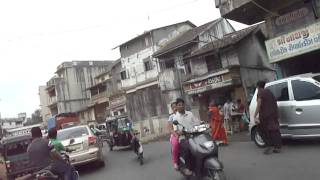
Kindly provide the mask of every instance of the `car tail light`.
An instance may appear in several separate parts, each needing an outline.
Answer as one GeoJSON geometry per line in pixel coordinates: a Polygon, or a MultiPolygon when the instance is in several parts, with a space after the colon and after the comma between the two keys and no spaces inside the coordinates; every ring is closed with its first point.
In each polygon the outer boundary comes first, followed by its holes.
{"type": "Polygon", "coordinates": [[[96,136],[89,136],[88,139],[89,145],[93,145],[96,144],[97,140],[96,136]]]}

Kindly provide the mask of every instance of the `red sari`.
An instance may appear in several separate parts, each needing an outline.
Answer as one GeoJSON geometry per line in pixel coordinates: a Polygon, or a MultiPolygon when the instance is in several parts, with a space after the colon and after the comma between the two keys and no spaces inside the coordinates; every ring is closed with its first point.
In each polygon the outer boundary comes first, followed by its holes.
{"type": "Polygon", "coordinates": [[[219,111],[219,108],[215,106],[211,106],[213,107],[209,107],[209,111],[211,116],[210,118],[210,122],[212,131],[212,135],[213,139],[218,141],[222,141],[223,144],[227,144],[227,137],[226,132],[224,127],[224,123],[219,111]]]}

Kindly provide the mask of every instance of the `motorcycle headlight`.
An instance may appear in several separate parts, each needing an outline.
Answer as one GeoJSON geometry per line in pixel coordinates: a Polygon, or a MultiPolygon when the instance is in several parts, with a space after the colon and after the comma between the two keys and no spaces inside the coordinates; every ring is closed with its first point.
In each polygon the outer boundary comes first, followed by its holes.
{"type": "Polygon", "coordinates": [[[203,147],[210,148],[214,147],[214,142],[212,141],[208,141],[202,144],[205,146],[203,147]]]}

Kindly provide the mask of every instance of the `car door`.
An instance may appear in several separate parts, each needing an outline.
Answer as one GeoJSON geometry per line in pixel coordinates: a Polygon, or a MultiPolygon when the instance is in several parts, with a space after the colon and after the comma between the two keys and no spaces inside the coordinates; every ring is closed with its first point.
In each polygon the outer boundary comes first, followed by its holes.
{"type": "Polygon", "coordinates": [[[290,92],[288,86],[288,82],[289,81],[286,80],[282,81],[268,85],[266,88],[267,89],[271,91],[275,97],[277,101],[279,113],[280,130],[282,135],[284,136],[289,135],[288,126],[289,122],[290,108],[293,102],[292,101],[293,98],[290,98],[290,92]]]}
{"type": "Polygon", "coordinates": [[[300,136],[307,136],[320,135],[320,89],[319,85],[315,81],[311,79],[296,79],[291,81],[291,84],[295,102],[291,109],[292,123],[289,124],[290,131],[293,135],[300,136]]]}

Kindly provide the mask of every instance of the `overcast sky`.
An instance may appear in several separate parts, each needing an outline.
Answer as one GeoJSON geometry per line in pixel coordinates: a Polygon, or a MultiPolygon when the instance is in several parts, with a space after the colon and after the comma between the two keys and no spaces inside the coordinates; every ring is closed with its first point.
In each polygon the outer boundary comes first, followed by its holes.
{"type": "MultiPolygon", "coordinates": [[[[215,8],[214,0],[113,0],[57,0],[53,1],[45,0],[9,0],[0,2],[0,63],[0,112],[2,117],[16,117],[19,112],[26,112],[29,118],[32,112],[39,107],[40,102],[38,94],[38,87],[45,84],[54,74],[56,67],[64,61],[81,60],[115,60],[120,57],[118,49],[110,50],[114,47],[150,29],[188,20],[198,26],[220,17],[219,11],[215,8]]],[[[236,29],[244,28],[244,25],[232,23],[236,29]]]]}

